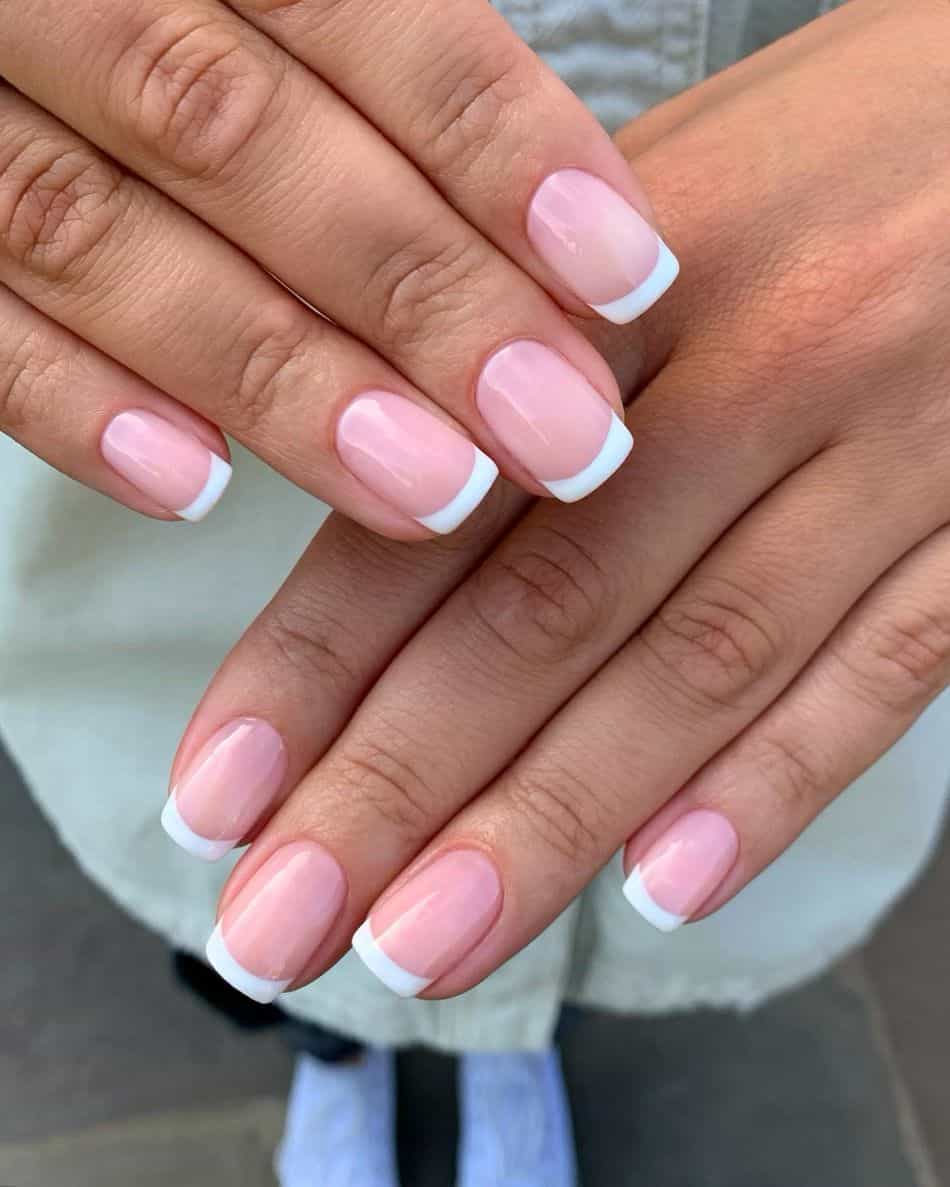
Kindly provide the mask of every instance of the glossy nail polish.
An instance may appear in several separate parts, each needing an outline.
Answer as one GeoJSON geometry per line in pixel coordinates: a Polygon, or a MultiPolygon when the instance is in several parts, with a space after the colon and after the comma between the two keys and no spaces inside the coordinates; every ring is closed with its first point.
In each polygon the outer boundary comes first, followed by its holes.
{"type": "Polygon", "coordinates": [[[407,883],[379,904],[353,937],[353,947],[366,966],[392,991],[401,997],[413,997],[458,965],[486,935],[501,911],[502,889],[494,863],[480,851],[459,849],[446,852],[429,863],[407,883]]]}
{"type": "Polygon", "coordinates": [[[303,840],[281,847],[260,867],[226,909],[212,935],[206,950],[208,961],[224,980],[255,1001],[266,1003],[275,1000],[301,974],[332,927],[342,907],[346,889],[344,874],[336,861],[321,845],[303,840]]]}
{"type": "Polygon", "coordinates": [[[169,837],[191,855],[209,861],[218,860],[237,846],[275,801],[287,769],[287,754],[282,738],[266,721],[252,718],[239,718],[222,727],[205,744],[186,767],[167,799],[160,821],[169,837]]]}
{"type": "Polygon", "coordinates": [[[145,495],[183,520],[198,522],[209,513],[223,495],[232,475],[230,464],[207,448],[200,440],[152,412],[134,410],[120,413],[107,426],[101,440],[101,451],[105,460],[113,469],[145,495]]]}
{"type": "Polygon", "coordinates": [[[593,492],[617,470],[633,448],[633,437],[608,403],[563,356],[534,340],[518,340],[503,347],[487,361],[477,384],[476,399],[480,413],[501,442],[553,496],[565,502],[574,502],[593,492]]]}
{"type": "Polygon", "coordinates": [[[625,881],[622,892],[632,906],[649,922],[662,931],[669,932],[679,927],[707,902],[731,870],[738,856],[739,842],[735,828],[723,814],[698,808],[681,817],[650,848],[625,881]]]}
{"type": "Polygon", "coordinates": [[[640,213],[603,180],[583,170],[565,169],[550,175],[535,192],[528,213],[528,236],[537,252],[578,297],[606,319],[617,324],[629,323],[653,305],[675,281],[680,267],[674,255],[640,213]]]}
{"type": "Polygon", "coordinates": [[[344,465],[374,493],[437,534],[446,534],[456,529],[480,504],[499,473],[493,461],[466,438],[408,398],[382,391],[369,391],[355,398],[341,416],[337,431],[337,450],[344,465]]]}

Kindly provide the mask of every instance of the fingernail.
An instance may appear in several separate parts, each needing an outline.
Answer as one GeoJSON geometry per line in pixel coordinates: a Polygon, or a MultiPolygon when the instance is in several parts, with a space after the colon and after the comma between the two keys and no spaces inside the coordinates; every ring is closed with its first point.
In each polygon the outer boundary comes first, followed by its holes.
{"type": "Polygon", "coordinates": [[[208,961],[225,981],[250,998],[263,1004],[273,1001],[299,977],[334,924],[345,898],[345,879],[339,864],[321,845],[303,840],[278,849],[256,872],[224,912],[206,947],[208,961]]]}
{"type": "Polygon", "coordinates": [[[461,962],[487,934],[501,910],[502,888],[493,862],[475,850],[453,850],[432,861],[411,880],[374,909],[353,938],[353,947],[366,966],[390,989],[401,997],[414,997],[461,962]]]}
{"type": "Polygon", "coordinates": [[[633,439],[623,422],[587,379],[559,354],[535,341],[523,340],[510,343],[495,353],[485,365],[477,385],[476,400],[480,413],[501,442],[552,495],[565,502],[575,502],[594,491],[616,471],[633,448],[633,439]]]}
{"type": "Polygon", "coordinates": [[[160,820],[168,836],[190,854],[207,861],[216,861],[235,848],[250,831],[277,796],[287,770],[287,754],[282,738],[266,721],[241,717],[224,726],[211,737],[188,765],[169,795],[160,820]]]}
{"type": "Polygon", "coordinates": [[[233,471],[229,463],[207,448],[198,438],[151,412],[134,410],[121,413],[110,422],[102,435],[101,448],[104,459],[118,473],[142,493],[182,519],[195,522],[204,518],[222,497],[233,471]]]}
{"type": "Polygon", "coordinates": [[[689,919],[716,891],[732,868],[738,855],[739,843],[737,834],[729,819],[717,812],[701,809],[685,814],[652,846],[632,871],[623,886],[624,896],[646,920],[663,932],[673,931],[689,919]]]}
{"type": "Polygon", "coordinates": [[[577,296],[607,320],[624,325],[641,315],[665,293],[678,276],[679,262],[643,216],[604,181],[585,171],[568,168],[550,175],[537,190],[529,208],[528,235],[537,252],[577,296]]]}
{"type": "Polygon", "coordinates": [[[499,473],[493,461],[470,441],[410,400],[388,392],[372,391],[361,394],[347,407],[338,424],[337,448],[344,465],[372,491],[437,534],[447,534],[459,526],[482,501],[499,473]]]}

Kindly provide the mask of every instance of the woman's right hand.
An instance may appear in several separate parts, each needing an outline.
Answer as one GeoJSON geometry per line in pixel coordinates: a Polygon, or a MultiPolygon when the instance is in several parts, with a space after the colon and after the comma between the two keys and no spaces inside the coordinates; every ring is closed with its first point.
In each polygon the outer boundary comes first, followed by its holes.
{"type": "Polygon", "coordinates": [[[21,0],[0,10],[0,160],[0,429],[65,472],[148,515],[197,519],[214,505],[230,475],[224,429],[289,478],[377,532],[407,540],[452,530],[480,503],[499,467],[526,490],[574,501],[595,488],[619,466],[630,447],[615,379],[567,313],[632,320],[675,278],[675,262],[652,228],[647,202],[624,160],[590,114],[483,0],[339,3],[328,0],[75,0],[21,0]]]}

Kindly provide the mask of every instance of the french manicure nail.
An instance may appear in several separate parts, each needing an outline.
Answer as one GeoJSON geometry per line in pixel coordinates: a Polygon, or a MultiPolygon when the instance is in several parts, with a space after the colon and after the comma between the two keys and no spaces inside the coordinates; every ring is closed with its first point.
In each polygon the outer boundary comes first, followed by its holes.
{"type": "Polygon", "coordinates": [[[182,519],[197,523],[210,512],[222,496],[232,476],[232,466],[205,446],[198,438],[152,412],[131,409],[118,415],[107,426],[101,440],[101,452],[107,463],[142,493],[182,519]]]}
{"type": "Polygon", "coordinates": [[[239,718],[222,727],[205,744],[188,765],[171,791],[161,815],[161,822],[168,836],[191,855],[209,861],[216,861],[235,848],[250,831],[277,796],[287,769],[287,754],[282,738],[266,721],[252,718],[239,718]]]}
{"type": "Polygon", "coordinates": [[[578,297],[606,319],[617,324],[627,324],[651,307],[670,287],[679,273],[678,261],[650,224],[616,191],[600,178],[579,169],[564,169],[549,176],[536,191],[529,208],[528,235],[538,253],[578,297]]]}
{"type": "Polygon", "coordinates": [[[406,884],[375,908],[353,938],[353,947],[366,966],[391,990],[401,997],[414,997],[458,965],[486,935],[501,911],[502,889],[495,866],[486,856],[474,850],[452,850],[433,860],[406,884]]]}
{"type": "Polygon", "coordinates": [[[650,848],[625,881],[623,888],[624,896],[643,917],[661,931],[670,932],[681,926],[712,896],[735,864],[739,847],[737,832],[726,816],[710,810],[697,809],[681,817],[650,848]]]}
{"type": "Polygon", "coordinates": [[[495,463],[469,440],[407,398],[383,391],[368,391],[353,399],[340,418],[337,431],[337,448],[344,465],[372,491],[437,534],[448,534],[457,528],[481,502],[499,474],[495,463]]]}
{"type": "Polygon", "coordinates": [[[633,448],[633,439],[622,420],[583,375],[560,355],[537,341],[519,340],[504,346],[487,361],[477,384],[476,403],[483,418],[502,443],[553,496],[565,502],[574,502],[593,492],[617,470],[633,448]]]}
{"type": "Polygon", "coordinates": [[[342,907],[345,894],[345,876],[335,859],[319,844],[303,840],[281,847],[257,870],[223,914],[208,943],[206,952],[209,963],[227,983],[257,1002],[267,1003],[276,999],[301,974],[332,927],[342,907]]]}

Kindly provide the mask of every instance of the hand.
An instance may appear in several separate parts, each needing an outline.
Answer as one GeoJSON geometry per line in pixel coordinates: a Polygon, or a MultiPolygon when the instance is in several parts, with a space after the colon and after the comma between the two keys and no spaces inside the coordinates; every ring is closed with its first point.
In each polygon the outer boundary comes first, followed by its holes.
{"type": "Polygon", "coordinates": [[[675,274],[675,263],[652,229],[647,201],[619,152],[585,109],[483,0],[346,3],[262,0],[23,0],[0,10],[0,119],[0,428],[63,470],[148,515],[197,519],[211,508],[230,476],[223,428],[293,480],[381,533],[408,540],[451,531],[481,500],[498,472],[484,449],[527,491],[580,499],[619,466],[631,446],[609,368],[563,311],[630,320],[656,299],[675,274]]]}
{"type": "Polygon", "coordinates": [[[950,155],[946,148],[950,8],[941,0],[857,1],[635,124],[622,139],[654,193],[686,272],[659,315],[645,318],[640,381],[649,380],[629,415],[639,434],[638,459],[592,499],[572,509],[537,505],[496,545],[517,508],[506,508],[451,547],[413,550],[361,540],[353,526],[333,522],[227,662],[199,709],[175,766],[176,791],[166,812],[187,844],[254,839],[225,889],[210,953],[221,972],[259,999],[316,977],[343,953],[352,935],[369,966],[396,991],[443,998],[471,987],[545,928],[625,842],[626,894],[650,920],[664,929],[715,911],[788,846],[816,814],[894,741],[950,679],[950,244],[950,155]]]}

